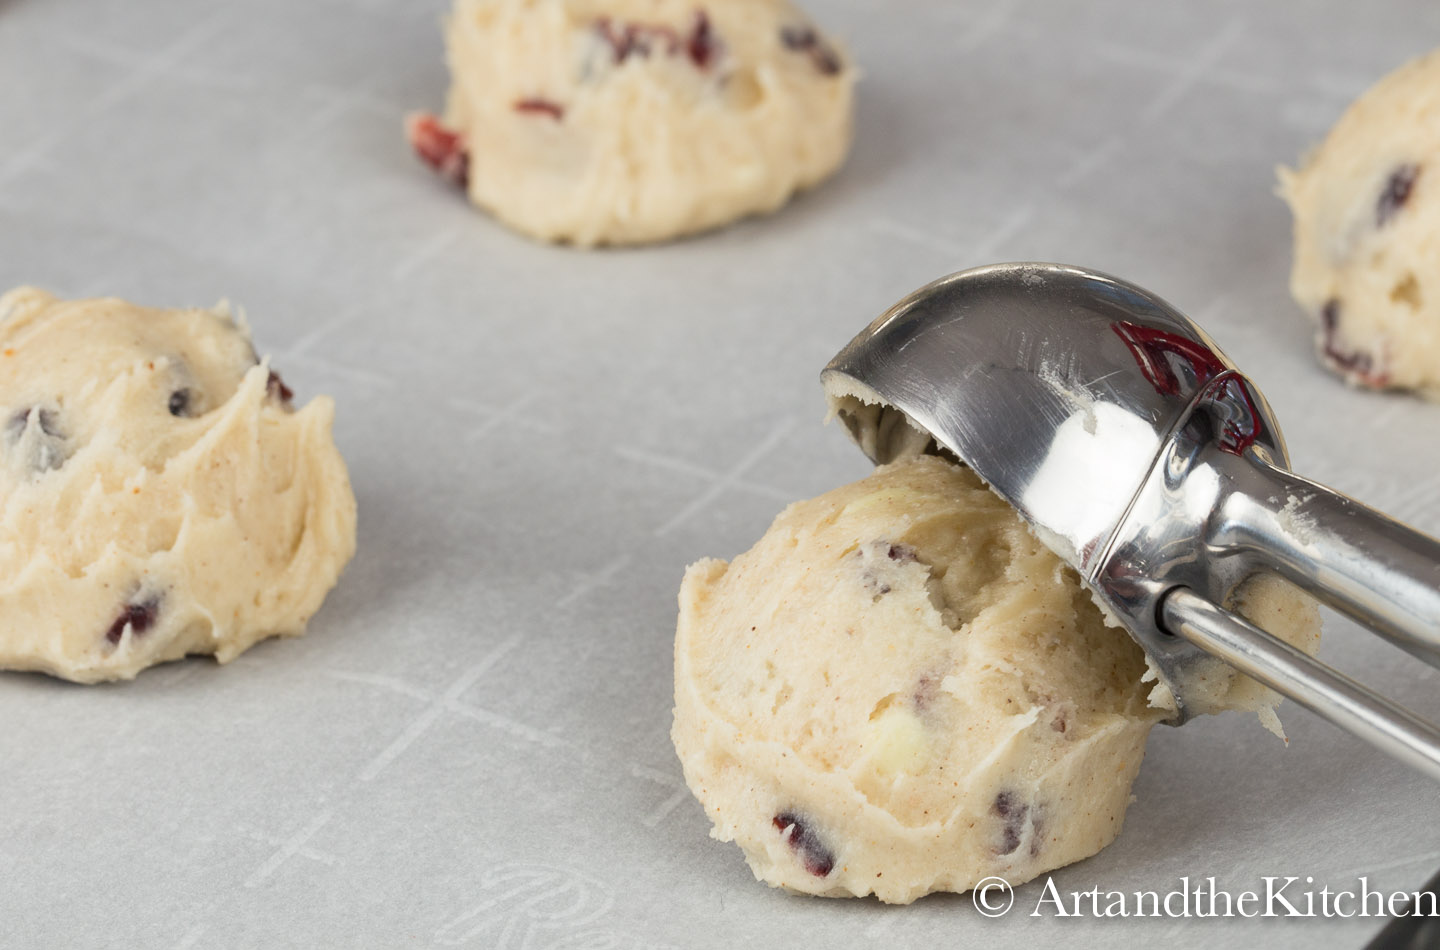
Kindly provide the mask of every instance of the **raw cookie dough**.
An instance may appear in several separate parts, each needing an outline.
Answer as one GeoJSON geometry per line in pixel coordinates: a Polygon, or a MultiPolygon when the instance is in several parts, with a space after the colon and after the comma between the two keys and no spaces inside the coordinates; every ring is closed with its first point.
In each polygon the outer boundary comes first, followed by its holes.
{"type": "Polygon", "coordinates": [[[582,245],[648,243],[716,227],[750,214],[774,211],[795,192],[828,177],[844,160],[851,139],[853,68],[845,55],[787,0],[458,0],[445,28],[452,84],[443,121],[423,114],[409,119],[410,140],[424,161],[467,190],[472,201],[519,231],[541,239],[582,245]]]}
{"type": "Polygon", "coordinates": [[[1294,210],[1294,262],[1291,280],[1292,295],[1318,324],[1317,348],[1324,363],[1351,383],[1369,387],[1417,390],[1431,398],[1440,398],[1440,50],[1405,65],[1376,84],[1348,109],[1322,144],[1297,171],[1280,169],[1280,192],[1294,210]]]}
{"type": "MultiPolygon", "coordinates": [[[[673,738],[687,781],[714,823],[713,837],[738,842],[757,877],[775,886],[826,896],[864,895],[902,904],[934,890],[964,891],[991,874],[1016,884],[1099,851],[1117,836],[1149,731],[1168,711],[1148,705],[1147,658],[1125,632],[1108,625],[1076,574],[1031,534],[1017,514],[968,470],[931,455],[879,467],[871,477],[786,508],[755,547],[731,562],[704,560],[688,569],[682,586],[675,652],[676,703],[673,738]]],[[[1276,581],[1252,586],[1241,609],[1286,639],[1313,650],[1319,625],[1316,609],[1276,581]]],[[[1234,694],[1236,704],[1274,703],[1275,697],[1258,689],[1234,694]]]]}
{"type": "Polygon", "coordinates": [[[291,392],[253,351],[247,333],[223,305],[213,310],[155,310],[112,299],[64,301],[31,287],[0,295],[0,668],[41,671],[82,683],[131,678],[147,666],[195,653],[212,653],[224,663],[267,636],[301,634],[355,550],[355,503],[343,461],[331,438],[333,402],[320,396],[298,412],[290,406],[291,392]]]}

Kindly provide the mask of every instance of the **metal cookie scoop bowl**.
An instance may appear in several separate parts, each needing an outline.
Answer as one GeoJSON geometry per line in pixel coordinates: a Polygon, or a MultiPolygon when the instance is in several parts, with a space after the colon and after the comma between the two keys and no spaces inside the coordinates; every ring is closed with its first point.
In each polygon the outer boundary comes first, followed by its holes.
{"type": "Polygon", "coordinates": [[[1224,609],[1239,585],[1257,572],[1275,572],[1433,665],[1440,665],[1440,543],[1290,471],[1283,438],[1262,395],[1203,331],[1173,307],[1139,287],[1100,273],[1056,264],[1020,263],[974,268],[931,283],[895,305],[847,345],[821,373],[827,397],[857,443],[877,465],[920,451],[951,452],[1016,508],[1041,539],[1078,572],[1102,604],[1143,647],[1174,696],[1177,726],[1201,710],[1222,661],[1414,766],[1440,778],[1440,730],[1224,609]]]}

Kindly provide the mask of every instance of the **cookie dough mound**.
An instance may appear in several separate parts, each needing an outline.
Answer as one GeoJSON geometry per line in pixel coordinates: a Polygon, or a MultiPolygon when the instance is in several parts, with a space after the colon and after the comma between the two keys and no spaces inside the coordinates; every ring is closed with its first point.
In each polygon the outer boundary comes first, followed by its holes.
{"type": "Polygon", "coordinates": [[[1317,349],[1326,365],[1352,383],[1367,387],[1417,390],[1431,398],[1440,398],[1440,55],[1439,51],[1405,65],[1378,83],[1353,104],[1299,171],[1280,169],[1280,191],[1294,212],[1294,261],[1290,287],[1295,298],[1318,323],[1317,349]]]}
{"type": "Polygon", "coordinates": [[[471,200],[519,231],[541,239],[582,245],[647,243],[716,227],[745,216],[777,209],[795,192],[828,177],[843,161],[851,139],[853,69],[839,48],[785,0],[459,0],[445,27],[452,84],[443,121],[422,114],[409,120],[410,141],[424,160],[468,191],[471,200]]]}
{"type": "Polygon", "coordinates": [[[355,503],[344,464],[331,438],[333,403],[321,396],[299,411],[291,408],[291,392],[253,351],[247,333],[223,306],[214,310],[149,310],[112,299],[64,301],[30,287],[0,296],[0,668],[41,671],[82,683],[131,678],[147,666],[195,653],[212,653],[224,663],[267,636],[301,634],[355,550],[355,503]]]}
{"type": "MultiPolygon", "coordinates": [[[[872,476],[784,510],[756,546],[730,563],[710,559],[691,566],[682,584],[675,654],[676,704],[673,737],[686,777],[714,824],[714,837],[738,841],[757,877],[775,886],[826,896],[868,895],[903,904],[934,890],[964,891],[991,874],[1015,884],[1097,852],[1118,835],[1149,730],[1168,713],[1147,703],[1146,657],[1125,631],[1109,626],[1077,575],[1031,534],[1017,514],[969,471],[932,455],[881,466],[872,476]]],[[[1257,701],[1242,689],[1236,700],[1257,701]]]]}

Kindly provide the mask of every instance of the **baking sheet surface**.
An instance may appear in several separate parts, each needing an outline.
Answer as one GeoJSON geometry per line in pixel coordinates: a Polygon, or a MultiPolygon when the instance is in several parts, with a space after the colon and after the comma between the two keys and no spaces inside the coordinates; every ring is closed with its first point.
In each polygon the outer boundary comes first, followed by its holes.
{"type": "MultiPolygon", "coordinates": [[[[0,0],[0,287],[32,282],[67,295],[118,295],[156,306],[236,301],[300,398],[331,392],[360,508],[359,554],[303,639],[263,644],[225,668],[201,658],[152,670],[130,684],[80,688],[35,675],[0,674],[0,919],[6,946],[648,948],[1105,945],[1341,947],[1362,943],[1377,921],[1030,918],[1040,886],[1023,888],[1009,917],[984,919],[966,895],[930,897],[910,907],[794,898],[754,882],[736,847],[710,841],[703,811],[684,788],[669,740],[674,593],[687,562],[744,551],[784,504],[862,476],[867,466],[837,427],[825,427],[817,372],[835,351],[891,302],[938,275],[993,260],[1052,259],[1098,267],[1151,288],[1199,320],[1262,386],[1284,424],[1297,470],[1439,533],[1440,406],[1347,390],[1313,363],[1307,325],[1287,296],[1289,214],[1273,193],[1275,164],[1295,162],[1363,88],[1405,59],[1440,43],[1440,6],[1421,2],[1266,4],[1030,1],[809,3],[815,18],[848,41],[862,68],[855,153],[839,176],[774,216],[673,245],[589,254],[531,244],[473,211],[414,161],[400,133],[403,114],[442,102],[441,0],[253,0],[239,5],[157,0],[0,0]]],[[[1166,889],[1207,876],[1237,892],[1284,874],[1332,887],[1415,888],[1440,865],[1435,786],[1288,705],[1288,748],[1240,714],[1155,731],[1122,838],[1095,858],[1054,874],[1060,891],[1166,889]]],[[[1321,655],[1433,718],[1440,716],[1434,673],[1332,616],[1321,655]]]]}

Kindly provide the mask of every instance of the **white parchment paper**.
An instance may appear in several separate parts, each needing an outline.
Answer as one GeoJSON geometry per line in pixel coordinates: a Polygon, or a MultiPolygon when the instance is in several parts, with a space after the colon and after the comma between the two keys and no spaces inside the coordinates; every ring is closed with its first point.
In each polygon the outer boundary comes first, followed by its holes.
{"type": "MultiPolygon", "coordinates": [[[[1275,164],[1296,161],[1363,88],[1405,59],[1440,43],[1440,6],[1419,0],[1293,3],[1006,0],[809,3],[813,15],[848,41],[862,68],[855,153],[840,176],[774,216],[664,247],[587,253],[530,244],[472,210],[412,159],[400,131],[405,111],[439,106],[446,81],[438,24],[444,0],[0,0],[0,286],[32,282],[69,295],[118,295],[156,306],[237,301],[299,398],[330,392],[361,510],[359,555],[303,640],[265,643],[226,668],[198,659],[151,670],[131,684],[80,688],[35,675],[0,674],[0,943],[8,947],[264,947],[700,948],[1124,946],[1355,947],[1378,921],[1030,918],[1041,889],[1027,886],[1005,919],[982,918],[966,896],[935,896],[906,908],[790,897],[755,883],[736,848],[708,840],[706,817],[684,788],[669,740],[674,595],[685,563],[748,548],[782,505],[863,475],[867,466],[838,428],[825,429],[817,371],[856,332],[897,298],[942,273],[1002,259],[1051,259],[1094,266],[1148,286],[1202,322],[1270,397],[1300,470],[1437,533],[1440,406],[1347,390],[1313,363],[1307,325],[1287,296],[1289,214],[1272,192],[1275,164]]],[[[1336,888],[1415,888],[1440,865],[1435,786],[1293,707],[1284,707],[1288,748],[1239,714],[1155,732],[1122,838],[1099,856],[1053,875],[1060,891],[1168,889],[1209,876],[1237,893],[1284,874],[1336,888]]],[[[1433,718],[1440,715],[1433,672],[1332,616],[1321,655],[1433,718]]]]}

